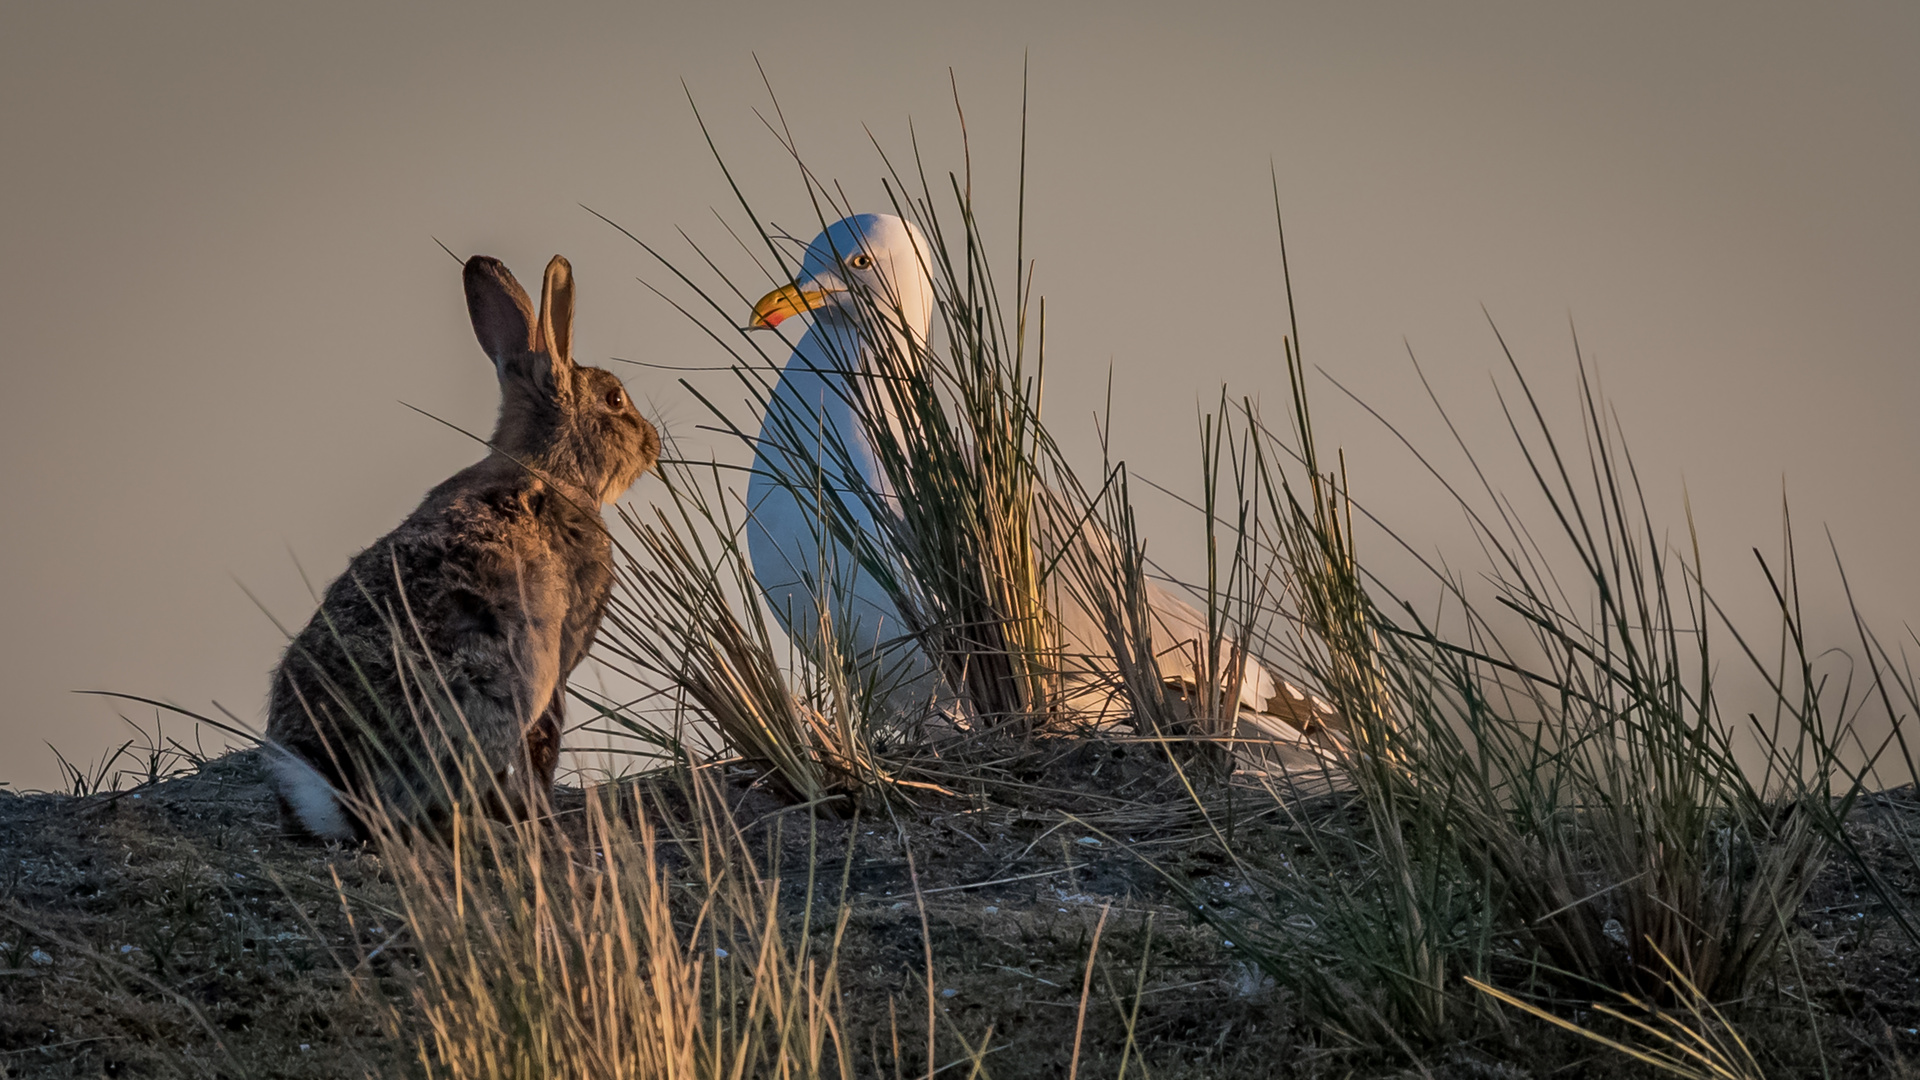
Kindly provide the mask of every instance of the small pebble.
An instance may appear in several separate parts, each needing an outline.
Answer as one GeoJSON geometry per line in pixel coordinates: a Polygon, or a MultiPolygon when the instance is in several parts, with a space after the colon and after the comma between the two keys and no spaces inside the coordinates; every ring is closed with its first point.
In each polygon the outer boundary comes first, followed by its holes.
{"type": "Polygon", "coordinates": [[[1097,838],[1088,836],[1080,838],[1077,842],[1082,845],[1096,847],[1101,846],[1102,842],[1097,838]]]}
{"type": "Polygon", "coordinates": [[[992,915],[997,914],[999,910],[998,906],[989,905],[983,909],[985,914],[992,915]]]}
{"type": "Polygon", "coordinates": [[[29,962],[42,966],[49,965],[53,962],[53,958],[48,954],[39,948],[35,948],[28,955],[29,962]]]}
{"type": "Polygon", "coordinates": [[[951,998],[957,995],[958,990],[949,988],[941,991],[941,997],[946,998],[951,998]]]}

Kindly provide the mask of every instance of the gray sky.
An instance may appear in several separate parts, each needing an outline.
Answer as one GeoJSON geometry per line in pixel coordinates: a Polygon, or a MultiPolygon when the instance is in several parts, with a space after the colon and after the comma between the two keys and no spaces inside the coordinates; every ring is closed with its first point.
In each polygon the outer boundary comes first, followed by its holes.
{"type": "MultiPolygon", "coordinates": [[[[1894,639],[1920,609],[1914,472],[1920,455],[1920,10],[1916,5],[843,4],[740,5],[7,5],[0,8],[0,299],[9,386],[0,397],[5,613],[0,623],[0,780],[36,787],[56,780],[48,742],[84,759],[123,737],[114,706],[69,691],[105,687],[258,718],[282,639],[243,588],[288,624],[312,609],[294,560],[320,585],[477,451],[401,401],[484,431],[496,404],[493,376],[467,328],[456,265],[431,241],[503,258],[526,280],[557,250],[571,257],[581,289],[577,355],[718,364],[719,350],[634,279],[669,285],[667,275],[580,203],[685,257],[681,225],[753,281],[709,208],[740,220],[688,108],[683,79],[762,213],[810,236],[804,192],[753,110],[767,108],[757,54],[815,171],[842,179],[865,208],[884,208],[866,127],[900,154],[912,119],[936,168],[959,166],[948,67],[966,104],[982,211],[1011,222],[1022,56],[1032,70],[1028,238],[1049,312],[1050,416],[1084,450],[1111,362],[1118,443],[1155,480],[1192,486],[1195,412],[1224,382],[1281,406],[1279,273],[1267,167],[1279,171],[1307,356],[1426,441],[1436,429],[1405,358],[1409,344],[1475,437],[1499,449],[1487,378],[1501,363],[1482,304],[1568,420],[1571,318],[1617,405],[1660,517],[1682,531],[1682,485],[1701,529],[1711,585],[1764,614],[1749,546],[1777,549],[1783,485],[1810,565],[1822,562],[1830,527],[1868,614],[1894,639]]],[[[1443,504],[1377,426],[1316,383],[1322,437],[1347,448],[1355,490],[1425,548],[1476,567],[1443,504]]],[[[701,410],[666,374],[615,366],[659,418],[699,449],[701,410]]],[[[1154,550],[1180,566],[1198,554],[1192,521],[1155,513],[1154,550]]],[[[1825,577],[1808,572],[1815,629],[1840,645],[1845,625],[1825,577]]]]}

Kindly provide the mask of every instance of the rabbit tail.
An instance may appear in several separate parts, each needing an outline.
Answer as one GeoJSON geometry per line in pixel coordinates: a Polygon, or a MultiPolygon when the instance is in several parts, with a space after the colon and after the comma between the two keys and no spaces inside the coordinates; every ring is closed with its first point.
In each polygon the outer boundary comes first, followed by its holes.
{"type": "Polygon", "coordinates": [[[285,751],[270,754],[269,767],[276,782],[275,786],[283,801],[302,827],[318,838],[329,840],[353,840],[356,836],[356,830],[341,801],[341,796],[324,775],[305,761],[285,751]]]}

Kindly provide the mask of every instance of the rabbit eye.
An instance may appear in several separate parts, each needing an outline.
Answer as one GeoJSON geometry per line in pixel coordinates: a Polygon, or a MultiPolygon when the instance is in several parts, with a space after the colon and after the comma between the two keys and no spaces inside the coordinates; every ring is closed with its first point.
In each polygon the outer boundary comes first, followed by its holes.
{"type": "Polygon", "coordinates": [[[873,260],[868,254],[863,253],[859,253],[850,257],[847,261],[849,266],[857,270],[864,270],[868,269],[872,266],[873,260]]]}
{"type": "Polygon", "coordinates": [[[626,398],[623,389],[615,388],[608,391],[605,396],[606,405],[611,409],[618,410],[625,406],[626,398]]]}

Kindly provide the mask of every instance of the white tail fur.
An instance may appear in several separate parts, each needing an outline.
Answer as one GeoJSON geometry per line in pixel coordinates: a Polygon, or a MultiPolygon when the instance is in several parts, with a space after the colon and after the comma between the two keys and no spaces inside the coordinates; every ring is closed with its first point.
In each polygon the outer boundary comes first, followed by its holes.
{"type": "Polygon", "coordinates": [[[289,753],[269,749],[270,766],[279,792],[289,805],[303,827],[320,839],[349,840],[356,835],[340,802],[339,795],[322,774],[305,761],[289,753]]]}

